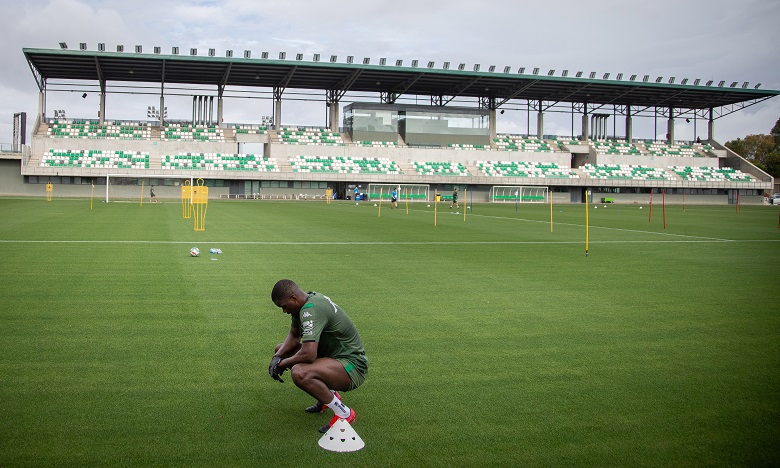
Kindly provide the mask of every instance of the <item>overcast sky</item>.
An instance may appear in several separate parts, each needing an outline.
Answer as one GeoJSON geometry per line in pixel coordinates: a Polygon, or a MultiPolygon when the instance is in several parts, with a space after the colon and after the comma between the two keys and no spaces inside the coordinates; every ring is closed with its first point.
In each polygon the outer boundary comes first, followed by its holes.
{"type": "MultiPolygon", "coordinates": [[[[301,52],[308,61],[313,54],[369,57],[376,63],[381,56],[393,64],[396,59],[428,61],[489,65],[548,69],[591,72],[632,74],[708,80],[762,83],[762,89],[780,89],[780,0],[605,0],[541,2],[498,0],[293,1],[238,0],[180,1],[0,0],[0,16],[3,20],[0,77],[0,143],[11,143],[13,112],[26,111],[31,126],[37,113],[37,87],[21,48],[58,48],[61,41],[76,49],[81,41],[94,51],[100,41],[110,50],[123,43],[126,53],[141,44],[148,53],[157,45],[167,54],[174,45],[185,51],[196,47],[202,56],[209,47],[222,57],[226,49],[251,50],[254,58],[266,50],[274,57],[284,50],[289,57],[301,52]]],[[[715,138],[722,142],[750,134],[768,133],[780,115],[780,96],[716,120],[715,138]]],[[[65,109],[69,118],[96,118],[98,97],[49,92],[46,112],[51,116],[53,109],[65,109]]],[[[154,96],[109,97],[107,118],[123,120],[145,119],[146,106],[160,103],[154,96]]],[[[284,124],[325,126],[323,104],[284,103],[284,124]]],[[[271,101],[226,102],[225,121],[259,123],[261,115],[271,115],[271,101]]],[[[507,112],[498,122],[498,132],[527,133],[525,112],[507,112]]],[[[571,116],[545,117],[545,134],[571,134],[571,116]]],[[[191,99],[166,99],[170,118],[185,119],[191,115],[191,99]]],[[[635,123],[634,138],[652,138],[656,128],[653,122],[635,123]]],[[[677,122],[677,139],[693,139],[693,123],[677,122]]],[[[706,123],[698,122],[698,135],[706,136],[706,123]]],[[[619,120],[616,133],[623,134],[619,120]]]]}

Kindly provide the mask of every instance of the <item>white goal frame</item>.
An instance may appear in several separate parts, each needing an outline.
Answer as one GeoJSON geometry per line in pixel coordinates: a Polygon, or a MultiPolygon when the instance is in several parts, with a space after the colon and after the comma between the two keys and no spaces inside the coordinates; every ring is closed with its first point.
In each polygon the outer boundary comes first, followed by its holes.
{"type": "Polygon", "coordinates": [[[430,186],[429,184],[379,183],[369,183],[366,193],[368,201],[379,201],[381,192],[381,201],[391,201],[391,193],[393,189],[398,190],[398,202],[429,202],[430,194],[430,186]]]}
{"type": "MultiPolygon", "coordinates": [[[[110,191],[111,185],[110,181],[112,177],[116,178],[139,179],[137,180],[146,179],[172,179],[189,180],[191,187],[198,178],[198,177],[179,175],[175,175],[167,174],[163,175],[157,174],[146,174],[142,175],[130,174],[106,174],[106,183],[105,202],[109,204],[110,198],[110,191]]],[[[144,189],[146,193],[133,195],[131,194],[127,196],[114,196],[115,199],[125,199],[143,197],[148,197],[148,192],[144,189]]],[[[133,186],[137,188],[141,186],[133,186]]]]}
{"type": "Polygon", "coordinates": [[[494,203],[549,203],[549,188],[546,186],[493,186],[490,191],[489,202],[494,203]]]}

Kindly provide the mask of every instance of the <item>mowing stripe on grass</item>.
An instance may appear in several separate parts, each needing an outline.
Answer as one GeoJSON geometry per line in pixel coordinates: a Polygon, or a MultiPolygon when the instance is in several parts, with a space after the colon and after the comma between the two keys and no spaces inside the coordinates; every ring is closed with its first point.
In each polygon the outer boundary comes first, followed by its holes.
{"type": "MultiPolygon", "coordinates": [[[[0,243],[59,244],[121,244],[174,245],[198,243],[207,244],[236,245],[353,245],[357,246],[366,245],[372,246],[427,245],[523,245],[528,244],[541,245],[548,244],[553,245],[582,244],[582,241],[421,241],[417,242],[411,241],[400,241],[396,242],[382,241],[319,241],[315,242],[297,241],[215,241],[211,240],[179,241],[112,240],[4,240],[0,239],[0,243]]],[[[780,242],[780,239],[752,240],[735,240],[711,238],[695,238],[695,236],[682,236],[686,237],[694,237],[694,239],[684,240],[626,240],[590,241],[595,244],[663,244],[686,243],[769,243],[780,242]]]]}

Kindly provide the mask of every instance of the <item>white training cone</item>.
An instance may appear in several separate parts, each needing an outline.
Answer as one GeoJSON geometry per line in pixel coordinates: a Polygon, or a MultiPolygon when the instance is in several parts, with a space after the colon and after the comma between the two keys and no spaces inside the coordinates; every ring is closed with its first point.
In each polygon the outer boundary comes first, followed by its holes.
{"type": "Polygon", "coordinates": [[[330,428],[320,439],[318,443],[320,447],[327,450],[337,452],[350,452],[357,451],[363,448],[365,444],[349,423],[345,419],[341,418],[335,423],[330,428]]]}

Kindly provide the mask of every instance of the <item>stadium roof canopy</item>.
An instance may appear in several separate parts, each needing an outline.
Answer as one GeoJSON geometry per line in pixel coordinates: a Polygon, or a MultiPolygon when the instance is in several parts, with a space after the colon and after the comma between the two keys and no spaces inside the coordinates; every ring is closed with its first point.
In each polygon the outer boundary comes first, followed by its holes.
{"type": "Polygon", "coordinates": [[[77,80],[101,83],[112,82],[163,83],[201,85],[270,88],[281,91],[295,89],[332,91],[338,98],[349,92],[379,93],[386,103],[405,95],[430,96],[433,103],[445,105],[453,99],[466,97],[482,99],[491,107],[499,108],[510,100],[548,101],[595,105],[638,106],[683,109],[707,109],[727,106],[746,107],[778,95],[780,91],[750,88],[747,84],[730,83],[727,87],[661,82],[641,76],[631,80],[600,79],[590,74],[585,78],[519,73],[507,67],[485,71],[437,68],[433,66],[417,67],[312,61],[200,56],[194,55],[174,55],[25,48],[23,52],[40,88],[45,89],[50,80],[77,80]]]}

